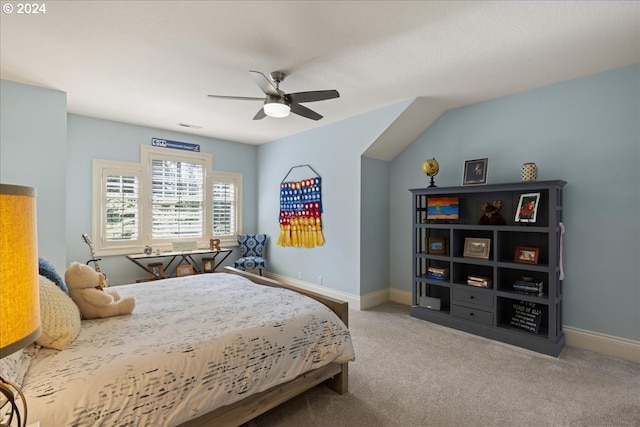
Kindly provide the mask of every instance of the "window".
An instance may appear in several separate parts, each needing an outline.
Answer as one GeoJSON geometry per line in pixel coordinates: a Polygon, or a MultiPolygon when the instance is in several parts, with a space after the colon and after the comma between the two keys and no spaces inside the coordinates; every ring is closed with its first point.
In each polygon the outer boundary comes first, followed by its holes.
{"type": "Polygon", "coordinates": [[[93,165],[93,237],[96,254],[106,255],[141,252],[145,245],[166,250],[171,250],[171,243],[180,240],[196,240],[200,247],[208,247],[210,238],[219,238],[223,244],[233,244],[240,229],[242,174],[211,171],[211,155],[207,153],[198,153],[147,146],[141,146],[142,164],[101,160],[94,160],[93,165]]]}
{"type": "Polygon", "coordinates": [[[210,187],[212,192],[213,208],[211,225],[213,237],[221,239],[221,241],[228,240],[236,241],[239,217],[237,210],[238,202],[240,199],[240,190],[242,186],[241,175],[237,174],[223,173],[218,173],[213,175],[213,182],[210,187]]]}

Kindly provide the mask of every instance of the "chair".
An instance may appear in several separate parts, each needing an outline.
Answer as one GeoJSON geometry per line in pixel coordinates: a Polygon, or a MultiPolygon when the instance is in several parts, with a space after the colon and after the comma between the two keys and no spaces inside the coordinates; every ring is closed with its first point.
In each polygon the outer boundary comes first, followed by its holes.
{"type": "Polygon", "coordinates": [[[263,256],[267,239],[267,234],[240,234],[237,239],[242,257],[235,261],[234,262],[234,267],[243,270],[247,270],[258,269],[261,276],[262,274],[262,270],[266,268],[266,260],[263,256]]]}

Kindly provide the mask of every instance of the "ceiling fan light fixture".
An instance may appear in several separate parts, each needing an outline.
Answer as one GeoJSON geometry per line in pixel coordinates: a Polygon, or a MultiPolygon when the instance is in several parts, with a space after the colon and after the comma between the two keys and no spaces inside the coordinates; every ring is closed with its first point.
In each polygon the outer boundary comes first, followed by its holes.
{"type": "Polygon", "coordinates": [[[287,117],[290,113],[291,108],[288,102],[284,98],[268,95],[263,108],[266,115],[271,117],[280,118],[287,117]]]}

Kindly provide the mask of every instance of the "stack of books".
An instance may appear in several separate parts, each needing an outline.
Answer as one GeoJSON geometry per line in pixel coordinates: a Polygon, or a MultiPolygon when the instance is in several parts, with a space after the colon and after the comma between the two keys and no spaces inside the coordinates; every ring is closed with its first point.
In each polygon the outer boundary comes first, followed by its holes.
{"type": "Polygon", "coordinates": [[[491,279],[486,277],[481,276],[469,275],[467,279],[467,284],[470,285],[478,287],[489,288],[491,287],[492,283],[491,279]]]}
{"type": "Polygon", "coordinates": [[[434,267],[432,266],[433,267],[428,267],[428,270],[426,276],[428,278],[439,280],[445,280],[449,278],[449,269],[447,268],[434,267]]]}
{"type": "Polygon", "coordinates": [[[518,280],[513,284],[513,288],[515,292],[534,296],[541,296],[544,294],[543,289],[543,282],[530,278],[523,278],[518,280]]]}

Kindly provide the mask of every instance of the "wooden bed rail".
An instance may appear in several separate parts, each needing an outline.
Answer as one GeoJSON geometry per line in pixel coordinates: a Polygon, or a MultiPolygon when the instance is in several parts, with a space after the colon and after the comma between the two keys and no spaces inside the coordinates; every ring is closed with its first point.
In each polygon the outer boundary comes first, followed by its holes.
{"type": "Polygon", "coordinates": [[[331,309],[345,324],[348,328],[348,303],[338,299],[315,292],[285,284],[269,278],[234,268],[235,267],[225,266],[223,272],[239,275],[247,278],[255,283],[288,289],[293,291],[310,297],[322,303],[331,309]]]}

